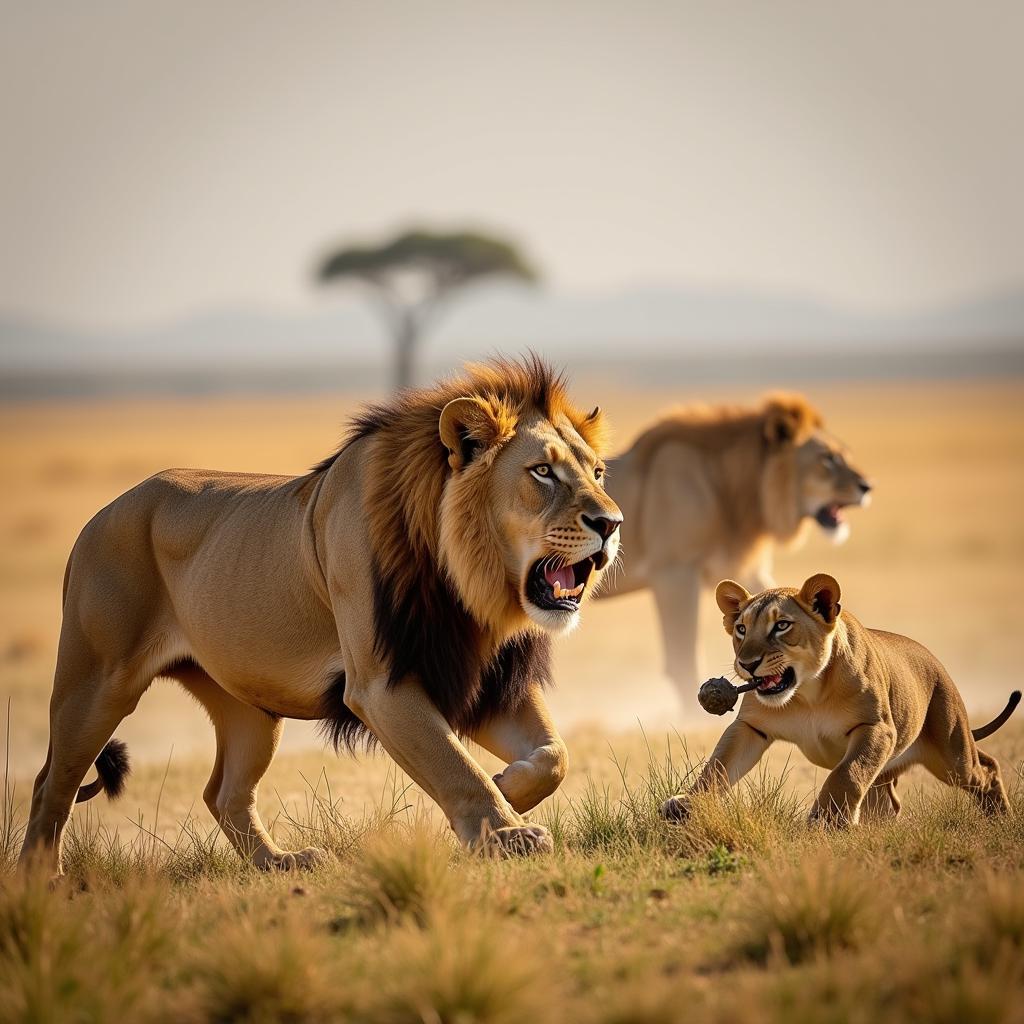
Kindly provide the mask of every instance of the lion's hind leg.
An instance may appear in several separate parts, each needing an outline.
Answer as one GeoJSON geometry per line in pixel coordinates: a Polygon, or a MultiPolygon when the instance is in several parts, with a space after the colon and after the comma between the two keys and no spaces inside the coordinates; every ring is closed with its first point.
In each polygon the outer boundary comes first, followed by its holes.
{"type": "Polygon", "coordinates": [[[991,815],[1009,813],[1010,807],[997,761],[992,757],[974,747],[972,739],[969,749],[938,752],[924,764],[939,780],[968,791],[986,814],[991,815]]]}
{"type": "MultiPolygon", "coordinates": [[[[31,810],[19,862],[23,866],[39,857],[57,875],[63,872],[62,852],[63,834],[84,778],[110,739],[116,726],[132,711],[151,680],[123,665],[106,672],[85,655],[81,645],[64,637],[61,644],[50,712],[50,744],[46,761],[34,784],[31,810]]],[[[101,782],[98,788],[111,788],[101,782]]]]}
{"type": "Polygon", "coordinates": [[[950,682],[938,691],[930,706],[926,726],[929,740],[924,761],[925,767],[939,780],[968,791],[986,814],[1003,814],[1009,812],[1010,807],[998,764],[994,758],[979,750],[972,734],[963,701],[950,682]]]}
{"type": "Polygon", "coordinates": [[[257,808],[258,784],[270,766],[283,732],[283,721],[277,717],[239,701],[222,688],[199,667],[188,665],[167,673],[179,681],[205,708],[214,726],[217,746],[216,760],[204,794],[204,801],[241,857],[263,870],[288,870],[312,867],[326,859],[325,851],[312,847],[293,852],[283,850],[275,844],[260,817],[257,808]]]}
{"type": "Polygon", "coordinates": [[[1010,806],[998,763],[992,756],[978,750],[977,753],[979,764],[977,772],[980,777],[980,784],[977,788],[972,790],[986,814],[1007,814],[1010,810],[1010,806]]]}

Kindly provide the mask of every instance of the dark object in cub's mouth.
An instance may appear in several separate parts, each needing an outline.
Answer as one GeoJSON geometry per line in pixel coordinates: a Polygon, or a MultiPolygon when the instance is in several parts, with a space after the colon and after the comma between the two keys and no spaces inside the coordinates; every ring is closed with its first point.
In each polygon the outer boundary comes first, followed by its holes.
{"type": "Polygon", "coordinates": [[[732,710],[741,694],[757,687],[756,681],[735,688],[726,678],[718,677],[707,680],[700,688],[698,694],[698,701],[707,712],[717,715],[722,715],[732,710]]]}

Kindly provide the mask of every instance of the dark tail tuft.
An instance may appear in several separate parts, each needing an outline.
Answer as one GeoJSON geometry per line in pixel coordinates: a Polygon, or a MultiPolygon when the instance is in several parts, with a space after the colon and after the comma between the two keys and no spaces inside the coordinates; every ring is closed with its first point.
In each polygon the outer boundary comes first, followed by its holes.
{"type": "Polygon", "coordinates": [[[1021,700],[1021,691],[1015,690],[1011,694],[1007,704],[1001,713],[989,723],[972,731],[972,735],[975,741],[980,741],[991,735],[1006,723],[1021,700]]]}
{"type": "Polygon", "coordinates": [[[370,751],[376,744],[376,739],[361,720],[347,706],[344,702],[346,679],[344,672],[340,672],[331,682],[321,701],[321,720],[318,731],[333,746],[336,753],[340,753],[343,747],[350,753],[355,753],[361,746],[370,751]]]}
{"type": "Polygon", "coordinates": [[[80,788],[75,803],[87,801],[102,792],[106,793],[109,799],[116,799],[122,795],[127,777],[130,773],[130,762],[125,743],[112,738],[102,750],[95,763],[98,777],[94,782],[80,788]]]}

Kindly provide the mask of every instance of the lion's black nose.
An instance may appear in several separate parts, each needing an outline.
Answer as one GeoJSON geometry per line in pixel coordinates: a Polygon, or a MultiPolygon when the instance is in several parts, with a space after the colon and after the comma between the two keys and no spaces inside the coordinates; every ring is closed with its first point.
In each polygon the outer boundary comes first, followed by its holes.
{"type": "Polygon", "coordinates": [[[872,491],[872,485],[866,480],[861,477],[858,481],[858,486],[864,496],[872,491]]]}
{"type": "Polygon", "coordinates": [[[601,516],[591,517],[584,514],[581,518],[584,524],[598,534],[603,540],[607,540],[618,528],[622,521],[622,516],[615,518],[608,516],[601,516]]]}
{"type": "Polygon", "coordinates": [[[763,656],[757,659],[757,660],[749,662],[740,662],[740,665],[748,674],[753,675],[755,671],[759,666],[763,660],[763,656]]]}

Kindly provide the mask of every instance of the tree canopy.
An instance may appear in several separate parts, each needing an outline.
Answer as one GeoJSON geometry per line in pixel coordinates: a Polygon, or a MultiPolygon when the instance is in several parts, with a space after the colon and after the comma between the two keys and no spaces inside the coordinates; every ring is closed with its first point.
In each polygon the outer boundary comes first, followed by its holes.
{"type": "Polygon", "coordinates": [[[379,246],[351,246],[336,251],[325,258],[318,269],[318,278],[322,284],[346,277],[356,277],[375,284],[382,284],[387,277],[397,271],[417,271],[432,279],[436,290],[447,290],[484,276],[504,276],[531,283],[537,280],[537,273],[526,261],[513,244],[493,237],[473,232],[439,233],[413,229],[379,246]]]}
{"type": "Polygon", "coordinates": [[[411,383],[413,351],[435,312],[449,297],[472,282],[500,277],[532,284],[539,276],[513,243],[495,237],[470,231],[443,233],[411,229],[377,246],[345,246],[327,255],[318,266],[316,276],[319,283],[324,284],[349,280],[368,286],[387,324],[396,348],[396,384],[403,387],[411,383]]]}

